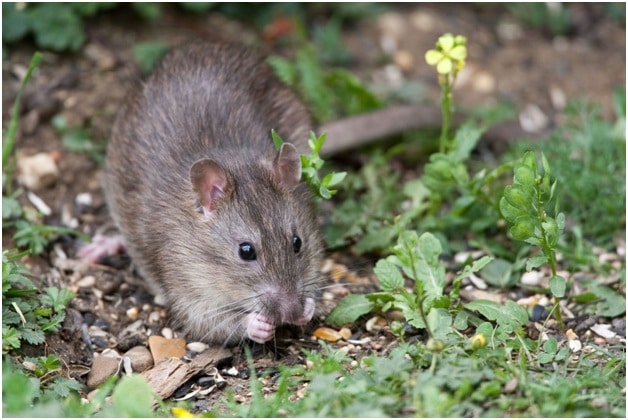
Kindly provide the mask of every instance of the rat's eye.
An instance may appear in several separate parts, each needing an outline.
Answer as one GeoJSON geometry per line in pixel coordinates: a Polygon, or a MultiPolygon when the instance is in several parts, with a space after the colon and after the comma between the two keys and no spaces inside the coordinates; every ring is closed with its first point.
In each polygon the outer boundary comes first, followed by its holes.
{"type": "Polygon", "coordinates": [[[294,235],[293,238],[292,243],[293,241],[293,248],[295,253],[298,253],[300,250],[302,245],[302,241],[300,237],[296,235],[294,235]]]}
{"type": "Polygon", "coordinates": [[[247,242],[246,242],[239,244],[239,254],[240,258],[246,261],[249,261],[256,260],[256,253],[255,249],[253,245],[247,242]]]}

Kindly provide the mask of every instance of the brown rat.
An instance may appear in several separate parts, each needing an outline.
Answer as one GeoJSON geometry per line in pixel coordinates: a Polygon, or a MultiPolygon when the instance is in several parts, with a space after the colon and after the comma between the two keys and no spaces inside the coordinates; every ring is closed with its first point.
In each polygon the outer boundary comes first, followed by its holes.
{"type": "Polygon", "coordinates": [[[128,253],[145,278],[157,286],[169,303],[173,317],[192,338],[223,344],[234,344],[247,337],[259,343],[273,339],[275,326],[281,324],[305,324],[312,318],[316,293],[322,281],[319,271],[323,250],[309,188],[300,181],[301,169],[299,153],[306,153],[311,121],[306,109],[291,91],[277,79],[262,57],[243,47],[220,44],[192,43],[175,49],[165,56],[149,78],[130,94],[118,114],[107,150],[104,185],[107,202],[113,218],[125,240],[128,253]],[[275,129],[286,142],[278,152],[271,139],[271,129],[275,129]]]}

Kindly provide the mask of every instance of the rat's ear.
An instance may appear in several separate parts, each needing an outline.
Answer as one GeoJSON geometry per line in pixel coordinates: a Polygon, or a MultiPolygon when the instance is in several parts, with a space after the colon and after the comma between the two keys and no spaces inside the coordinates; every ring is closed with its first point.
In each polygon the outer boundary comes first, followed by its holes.
{"type": "Polygon", "coordinates": [[[283,143],[273,163],[272,171],[275,179],[279,185],[289,191],[291,191],[299,184],[301,177],[301,161],[300,156],[294,145],[287,143],[283,143]]]}
{"type": "Polygon", "coordinates": [[[219,201],[231,192],[231,184],[224,169],[216,162],[208,159],[203,159],[194,163],[190,171],[190,178],[193,188],[197,195],[202,207],[204,215],[207,216],[215,209],[219,201]]]}

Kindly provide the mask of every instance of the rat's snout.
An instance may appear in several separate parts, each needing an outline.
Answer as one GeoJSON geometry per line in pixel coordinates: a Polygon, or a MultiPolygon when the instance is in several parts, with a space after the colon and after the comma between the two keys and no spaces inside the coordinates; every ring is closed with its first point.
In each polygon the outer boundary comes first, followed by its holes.
{"type": "Polygon", "coordinates": [[[269,318],[274,320],[276,324],[303,324],[308,322],[312,317],[314,306],[313,300],[305,297],[295,292],[277,291],[268,291],[264,293],[264,310],[269,318]]]}

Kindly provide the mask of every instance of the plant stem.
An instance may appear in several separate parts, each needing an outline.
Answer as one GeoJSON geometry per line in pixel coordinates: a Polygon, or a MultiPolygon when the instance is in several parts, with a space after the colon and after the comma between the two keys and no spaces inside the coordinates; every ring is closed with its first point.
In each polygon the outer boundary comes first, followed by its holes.
{"type": "Polygon", "coordinates": [[[449,74],[440,77],[441,85],[441,102],[442,122],[442,126],[440,140],[440,152],[444,154],[447,150],[449,145],[449,130],[453,112],[451,88],[451,84],[449,74]]]}
{"type": "MultiPolygon", "coordinates": [[[[541,231],[541,238],[540,244],[543,252],[547,258],[551,271],[552,277],[556,276],[556,257],[552,248],[548,242],[546,232],[543,226],[544,211],[542,203],[540,186],[537,183],[537,193],[538,213],[539,224],[541,231]]],[[[564,331],[564,324],[560,307],[560,299],[556,296],[554,296],[554,307],[551,312],[555,312],[555,316],[559,330],[564,331]]]]}
{"type": "Polygon", "coordinates": [[[13,172],[13,162],[9,162],[9,159],[13,152],[15,139],[19,117],[21,97],[27,83],[31,77],[32,73],[38,66],[43,56],[40,52],[36,52],[32,57],[26,73],[22,81],[12,108],[11,116],[6,136],[2,146],[2,165],[4,169],[3,174],[6,178],[4,180],[9,196],[11,188],[13,172]]]}
{"type": "MultiPolygon", "coordinates": [[[[413,280],[415,281],[417,293],[418,309],[426,330],[428,334],[428,337],[433,338],[433,335],[430,328],[423,308],[424,296],[423,288],[420,282],[412,252],[408,252],[412,269],[413,280]]],[[[406,249],[411,249],[410,244],[406,243],[404,245],[406,249]]]]}

